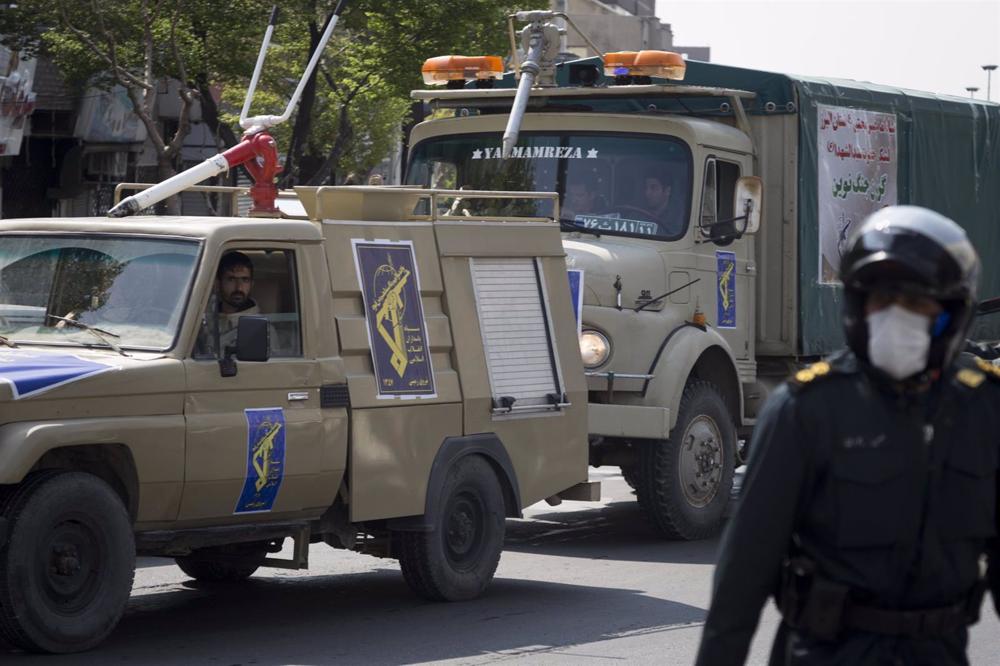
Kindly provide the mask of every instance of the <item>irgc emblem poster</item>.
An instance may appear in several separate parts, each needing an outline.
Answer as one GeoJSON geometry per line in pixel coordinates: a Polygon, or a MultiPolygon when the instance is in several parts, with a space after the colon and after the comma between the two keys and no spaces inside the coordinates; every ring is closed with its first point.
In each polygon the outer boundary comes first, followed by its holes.
{"type": "Polygon", "coordinates": [[[359,282],[363,296],[368,336],[376,378],[379,398],[436,397],[436,392],[422,304],[414,250],[412,241],[368,241],[353,239],[352,243],[359,282]]]}
{"type": "Polygon", "coordinates": [[[267,512],[272,510],[283,480],[285,457],[285,418],[282,408],[244,409],[247,426],[247,454],[245,483],[234,512],[235,514],[267,512]]]}
{"type": "Polygon", "coordinates": [[[841,256],[847,250],[847,241],[852,231],[870,214],[880,209],[897,203],[897,130],[895,114],[819,104],[817,113],[819,258],[819,283],[836,285],[841,256]]]}
{"type": "Polygon", "coordinates": [[[717,267],[717,328],[736,329],[736,310],[737,306],[736,291],[736,253],[725,251],[716,251],[717,267]]]}

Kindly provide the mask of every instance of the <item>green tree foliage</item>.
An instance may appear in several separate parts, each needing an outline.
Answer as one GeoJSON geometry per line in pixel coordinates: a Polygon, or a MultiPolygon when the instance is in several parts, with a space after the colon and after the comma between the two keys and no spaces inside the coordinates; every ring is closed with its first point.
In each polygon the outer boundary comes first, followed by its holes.
{"type": "Polygon", "coordinates": [[[221,3],[206,0],[24,0],[0,12],[0,31],[6,44],[32,54],[43,53],[50,57],[71,83],[80,88],[91,85],[107,89],[120,85],[127,91],[134,112],[144,124],[156,154],[161,179],[174,174],[183,142],[190,129],[192,105],[201,96],[207,117],[214,111],[214,101],[208,93],[213,83],[243,75],[259,41],[246,25],[245,17],[266,14],[267,3],[256,0],[231,0],[221,3]],[[167,132],[153,114],[160,82],[165,80],[175,80],[180,109],[176,124],[167,132]]]}
{"type": "MultiPolygon", "coordinates": [[[[502,1],[490,0],[452,0],[448,2],[428,2],[424,0],[350,0],[322,61],[311,97],[307,89],[295,125],[280,133],[279,144],[287,154],[283,185],[329,183],[349,173],[366,175],[389,151],[409,117],[411,89],[423,87],[420,68],[426,58],[446,54],[506,54],[510,50],[505,17],[516,9],[542,8],[548,4],[545,0],[502,1]]],[[[321,0],[300,0],[282,4],[283,17],[269,59],[265,84],[273,99],[254,104],[254,114],[277,112],[287,100],[319,34],[335,3],[321,0]]],[[[242,98],[242,90],[227,89],[227,100],[233,103],[242,98]]]]}
{"type": "MultiPolygon", "coordinates": [[[[174,174],[183,140],[190,129],[192,103],[200,99],[203,117],[224,146],[233,144],[241,131],[236,121],[270,11],[270,0],[23,0],[0,12],[0,33],[9,46],[47,54],[73,83],[106,87],[124,86],[156,149],[162,177],[174,174]],[[165,134],[153,113],[158,81],[175,79],[182,112],[175,127],[165,134]]],[[[410,112],[409,90],[423,86],[419,69],[425,58],[445,54],[506,54],[509,49],[505,17],[514,10],[545,7],[546,0],[451,0],[442,3],[425,0],[348,0],[345,12],[291,123],[272,131],[288,162],[282,184],[325,183],[349,172],[365,174],[390,150],[410,112]]],[[[281,14],[251,114],[282,112],[334,7],[335,0],[285,0],[279,3],[281,14]]]]}

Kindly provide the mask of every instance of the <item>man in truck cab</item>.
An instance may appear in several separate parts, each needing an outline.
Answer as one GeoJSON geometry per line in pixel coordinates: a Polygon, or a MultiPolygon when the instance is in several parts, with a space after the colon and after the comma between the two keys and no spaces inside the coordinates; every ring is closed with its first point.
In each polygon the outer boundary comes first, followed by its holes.
{"type": "Polygon", "coordinates": [[[986,586],[1000,599],[1000,551],[997,540],[997,475],[1000,463],[1000,368],[961,352],[974,310],[980,260],[962,228],[934,211],[912,206],[892,206],[874,213],[853,233],[839,271],[844,288],[844,327],[849,349],[800,371],[770,397],[756,424],[740,505],[724,535],[697,664],[715,666],[744,663],[764,602],[773,594],[783,617],[773,644],[770,664],[966,664],[967,626],[977,621],[986,586]],[[985,577],[979,563],[984,554],[989,563],[985,577]]]}
{"type": "Polygon", "coordinates": [[[671,198],[672,186],[669,179],[659,174],[647,174],[643,181],[643,196],[645,209],[649,214],[652,220],[660,225],[659,234],[665,236],[674,236],[680,234],[683,229],[684,223],[681,217],[682,211],[679,206],[671,206],[671,198]]]}
{"type": "Polygon", "coordinates": [[[223,347],[235,344],[236,330],[240,316],[260,314],[260,308],[251,296],[254,278],[253,264],[248,256],[240,252],[233,251],[225,254],[222,258],[216,274],[217,289],[219,298],[219,316],[220,338],[223,347]]]}
{"type": "MultiPolygon", "coordinates": [[[[200,356],[221,356],[226,347],[235,346],[239,320],[240,316],[265,314],[252,295],[254,288],[254,264],[248,255],[237,251],[230,251],[223,255],[216,273],[215,293],[217,297],[217,309],[215,316],[218,328],[218,352],[213,351],[216,346],[207,342],[211,338],[210,331],[204,329],[199,337],[196,354],[200,356]]],[[[269,328],[270,347],[272,355],[278,343],[278,337],[272,324],[269,328]]],[[[212,313],[205,313],[210,317],[212,313]]]]}
{"type": "Polygon", "coordinates": [[[583,216],[599,214],[606,212],[607,206],[606,200],[600,194],[597,177],[591,173],[583,173],[573,178],[567,185],[564,200],[560,211],[562,219],[576,221],[578,216],[583,216]]]}

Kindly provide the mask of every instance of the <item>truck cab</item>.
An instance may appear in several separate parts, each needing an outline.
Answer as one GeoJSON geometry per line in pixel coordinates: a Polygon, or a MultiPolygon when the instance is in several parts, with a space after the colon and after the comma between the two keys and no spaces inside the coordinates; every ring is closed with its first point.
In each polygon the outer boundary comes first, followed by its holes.
{"type": "MultiPolygon", "coordinates": [[[[741,90],[652,82],[647,78],[603,77],[599,69],[617,54],[607,54],[604,59],[553,66],[549,84],[532,87],[513,144],[508,146],[512,112],[522,91],[513,75],[498,76],[491,86],[474,82],[412,93],[426,104],[429,118],[412,129],[406,181],[409,185],[477,190],[498,187],[511,190],[557,192],[558,211],[535,211],[559,216],[569,271],[582,273],[582,319],[580,345],[588,382],[590,465],[619,465],[655,528],[667,537],[697,539],[717,533],[729,502],[741,439],[752,427],[758,398],[755,234],[761,203],[753,140],[745,114],[722,119],[675,112],[689,101],[713,100],[717,107],[732,109],[755,95],[741,90]]],[[[479,201],[493,212],[505,211],[505,202],[479,201]]]]}

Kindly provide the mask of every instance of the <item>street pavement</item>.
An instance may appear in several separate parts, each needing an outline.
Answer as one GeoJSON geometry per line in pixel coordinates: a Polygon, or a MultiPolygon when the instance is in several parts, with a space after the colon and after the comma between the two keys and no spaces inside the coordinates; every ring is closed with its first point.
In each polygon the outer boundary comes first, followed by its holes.
{"type": "MultiPolygon", "coordinates": [[[[340,664],[474,664],[509,661],[532,664],[692,664],[707,607],[717,540],[693,543],[662,541],[647,528],[632,495],[615,467],[592,470],[592,478],[604,482],[601,504],[566,502],[555,508],[542,503],[527,510],[525,520],[507,521],[507,545],[493,584],[485,598],[460,604],[429,603],[412,595],[394,562],[313,545],[308,572],[263,569],[246,583],[225,587],[199,585],[187,578],[169,560],[141,559],[128,609],[119,627],[104,645],[87,654],[40,658],[16,654],[0,642],[0,665],[49,664],[60,666],[155,665],[270,666],[340,664]]],[[[1000,623],[991,606],[972,633],[970,652],[973,664],[993,664],[1000,653],[1000,623]]],[[[768,603],[748,663],[765,664],[778,615],[768,603]]]]}

